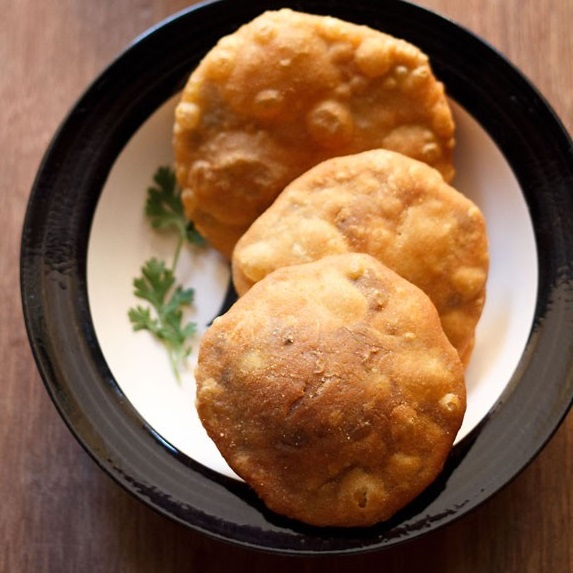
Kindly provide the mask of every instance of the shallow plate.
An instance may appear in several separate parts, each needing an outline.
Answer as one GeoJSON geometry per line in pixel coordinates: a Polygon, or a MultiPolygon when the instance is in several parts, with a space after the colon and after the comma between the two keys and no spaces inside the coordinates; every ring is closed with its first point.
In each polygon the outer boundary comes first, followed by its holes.
{"type": "MultiPolygon", "coordinates": [[[[108,365],[122,391],[147,422],[178,450],[214,470],[235,477],[202,427],[194,407],[195,385],[192,373],[196,362],[199,337],[225,305],[229,283],[229,265],[212,249],[189,249],[182,251],[177,270],[178,279],[186,286],[194,288],[196,301],[187,318],[198,323],[198,334],[193,343],[193,353],[181,375],[181,384],[175,383],[166,352],[151,336],[134,335],[126,311],[139,303],[133,296],[132,279],[139,274],[142,262],[154,256],[169,261],[175,249],[176,238],[152,232],[148,220],[144,217],[145,189],[150,185],[156,166],[173,164],[171,136],[175,106],[178,100],[176,96],[166,102],[137,130],[116,160],[103,189],[94,215],[88,248],[87,271],[88,296],[96,335],[108,365]]],[[[458,172],[454,185],[479,205],[486,218],[491,255],[486,305],[478,326],[476,345],[466,376],[468,407],[456,443],[468,435],[484,418],[500,396],[518,364],[530,333],[537,298],[538,268],[534,232],[527,206],[513,172],[494,142],[473,118],[458,105],[452,102],[457,128],[456,164],[458,172]]]]}
{"type": "MultiPolygon", "coordinates": [[[[492,495],[522,470],[554,432],[573,401],[573,384],[570,377],[573,337],[572,255],[573,251],[573,144],[543,98],[506,60],[470,33],[431,12],[400,1],[252,2],[247,6],[233,0],[223,0],[184,11],[141,36],[97,79],[70,113],[50,146],[35,182],[24,226],[21,266],[23,304],[30,340],[42,377],[58,409],[80,442],[107,472],[141,500],[178,521],[218,538],[251,547],[296,554],[343,553],[377,549],[419,536],[462,515],[492,495]],[[490,242],[491,266],[486,307],[478,329],[476,347],[468,373],[468,413],[442,476],[420,497],[390,521],[368,529],[337,530],[306,527],[268,512],[244,483],[236,479],[202,429],[193,406],[193,354],[180,385],[175,382],[164,353],[146,333],[132,333],[126,310],[135,304],[130,284],[149,255],[166,256],[173,250],[168,238],[152,233],[143,216],[144,193],[157,166],[172,162],[170,132],[175,97],[193,68],[218,38],[265,10],[287,6],[304,11],[335,16],[371,26],[413,42],[429,54],[437,76],[447,85],[458,127],[456,187],[469,196],[484,210],[490,242]]],[[[198,294],[192,317],[202,331],[227,303],[228,267],[213,251],[186,251],[177,274],[198,294]]]]}

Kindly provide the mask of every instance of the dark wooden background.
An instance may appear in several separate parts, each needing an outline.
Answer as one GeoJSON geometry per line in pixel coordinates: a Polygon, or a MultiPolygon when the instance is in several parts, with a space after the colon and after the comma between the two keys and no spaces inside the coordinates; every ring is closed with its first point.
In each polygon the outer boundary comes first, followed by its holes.
{"type": "MultiPolygon", "coordinates": [[[[538,458],[512,483],[476,511],[449,526],[412,543],[391,550],[354,557],[301,560],[256,553],[215,542],[182,527],[149,510],[113,483],[84,452],[68,431],[46,394],[29,351],[20,306],[18,268],[20,231],[28,195],[40,158],[63,116],[83,90],[122,48],[147,28],[189,4],[181,0],[0,0],[0,294],[0,573],[60,573],[79,572],[166,573],[235,571],[240,572],[332,571],[437,572],[567,573],[573,571],[573,413],[568,418],[538,458]]],[[[572,133],[573,127],[573,0],[422,0],[418,3],[438,11],[477,33],[511,59],[542,91],[572,133]]]]}

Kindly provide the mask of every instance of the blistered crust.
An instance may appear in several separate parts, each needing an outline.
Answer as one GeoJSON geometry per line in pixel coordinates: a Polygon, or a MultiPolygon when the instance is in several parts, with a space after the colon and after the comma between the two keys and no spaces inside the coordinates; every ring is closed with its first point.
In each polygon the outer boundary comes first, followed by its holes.
{"type": "Polygon", "coordinates": [[[388,150],[373,150],[350,156],[330,159],[314,167],[287,186],[270,208],[257,219],[236,245],[232,260],[233,280],[238,293],[243,294],[256,282],[278,267],[308,262],[327,255],[357,251],[371,254],[402,276],[426,292],[438,310],[446,334],[467,365],[472,352],[476,327],[484,305],[489,261],[487,237],[483,215],[475,204],[445,182],[437,171],[420,162],[388,150]]]}
{"type": "Polygon", "coordinates": [[[265,13],[218,42],[190,76],[175,113],[174,146],[177,176],[182,189],[186,214],[214,246],[229,257],[236,240],[289,182],[312,166],[327,158],[380,147],[393,149],[431,164],[449,181],[453,176],[454,122],[441,84],[433,75],[427,56],[413,45],[369,28],[328,17],[311,15],[284,9],[265,13]]]}
{"type": "Polygon", "coordinates": [[[440,472],[463,419],[466,403],[463,367],[456,352],[443,333],[436,310],[425,294],[367,254],[349,254],[328,257],[312,263],[279,269],[257,284],[224,315],[216,319],[201,341],[197,371],[197,410],[204,426],[231,467],[250,484],[271,510],[318,526],[367,526],[389,518],[430,484],[440,472]]]}

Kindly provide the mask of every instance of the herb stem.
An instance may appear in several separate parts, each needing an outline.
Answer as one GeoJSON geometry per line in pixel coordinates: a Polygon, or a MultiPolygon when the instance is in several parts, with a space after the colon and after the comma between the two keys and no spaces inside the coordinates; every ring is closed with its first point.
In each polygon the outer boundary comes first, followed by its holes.
{"type": "Polygon", "coordinates": [[[182,248],[184,241],[182,237],[181,236],[178,240],[172,262],[171,271],[175,274],[179,258],[182,248]]]}
{"type": "Polygon", "coordinates": [[[169,359],[173,374],[174,374],[177,384],[181,385],[180,364],[181,361],[178,356],[176,356],[175,352],[172,350],[168,352],[169,359]]]}

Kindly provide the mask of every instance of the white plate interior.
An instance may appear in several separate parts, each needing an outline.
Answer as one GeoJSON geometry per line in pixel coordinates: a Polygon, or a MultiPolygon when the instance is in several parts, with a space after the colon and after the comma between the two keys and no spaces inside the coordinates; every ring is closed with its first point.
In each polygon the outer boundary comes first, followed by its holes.
{"type": "MultiPolygon", "coordinates": [[[[180,384],[174,378],[165,350],[146,332],[134,333],[127,315],[127,310],[141,302],[133,296],[132,280],[140,274],[141,265],[152,256],[170,261],[174,250],[175,238],[152,231],[144,214],[146,191],[158,166],[172,164],[171,134],[173,111],[178,98],[173,98],[156,111],[133,136],[117,159],[110,173],[95,212],[88,251],[87,279],[89,300],[96,334],[109,367],[123,392],[143,418],[170,444],[198,462],[224,475],[236,477],[202,427],[194,405],[195,385],[193,374],[200,337],[221,307],[230,277],[228,264],[213,250],[189,248],[182,252],[177,272],[180,283],[195,290],[195,303],[186,318],[198,324],[198,332],[180,384]]],[[[453,185],[482,208],[486,221],[490,248],[490,267],[485,308],[477,330],[476,345],[467,373],[468,407],[457,441],[467,435],[493,407],[511,378],[525,347],[531,328],[537,296],[538,270],[536,245],[530,216],[518,183],[510,167],[490,137],[464,109],[452,102],[457,125],[456,178],[453,185]]]]}

